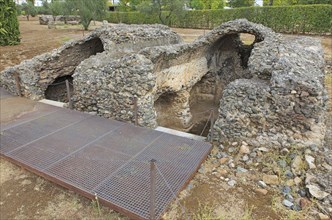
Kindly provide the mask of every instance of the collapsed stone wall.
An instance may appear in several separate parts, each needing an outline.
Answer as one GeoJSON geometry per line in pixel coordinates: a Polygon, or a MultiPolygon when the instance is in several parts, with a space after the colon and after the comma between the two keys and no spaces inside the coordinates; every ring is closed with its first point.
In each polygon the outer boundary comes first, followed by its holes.
{"type": "Polygon", "coordinates": [[[238,80],[233,82],[225,89],[219,111],[220,115],[214,126],[216,138],[224,140],[239,140],[245,138],[251,144],[257,146],[280,146],[287,147],[291,145],[322,145],[325,133],[325,114],[327,102],[327,94],[323,84],[324,74],[324,62],[322,49],[319,42],[314,39],[301,37],[291,41],[285,39],[279,36],[269,41],[265,41],[255,47],[249,60],[249,69],[255,75],[250,81],[238,80]]]}
{"type": "Polygon", "coordinates": [[[310,38],[300,38],[292,42],[288,41],[268,28],[243,20],[236,20],[222,25],[206,35],[201,37],[191,44],[180,44],[145,48],[135,55],[119,58],[110,65],[101,67],[82,66],[76,70],[74,83],[80,84],[87,80],[98,87],[96,91],[91,87],[84,89],[85,98],[81,97],[82,91],[76,95],[75,104],[77,108],[84,111],[88,110],[107,117],[134,122],[134,96],[138,101],[138,121],[141,126],[155,127],[161,125],[185,131],[189,131],[195,121],[195,114],[192,107],[194,103],[203,100],[210,99],[219,106],[214,127],[213,139],[222,142],[244,140],[256,146],[287,146],[291,144],[298,144],[307,145],[314,144],[321,145],[324,134],[324,114],[326,107],[326,93],[324,89],[323,80],[324,73],[322,68],[324,64],[321,47],[318,42],[310,38]],[[239,39],[239,33],[249,33],[256,37],[253,45],[243,45],[239,39]],[[96,73],[94,80],[91,75],[93,69],[96,73]],[[94,98],[101,94],[103,98],[94,98]]]}
{"type": "Polygon", "coordinates": [[[80,16],[71,15],[67,16],[60,15],[56,16],[48,15],[41,15],[37,17],[39,18],[39,24],[42,25],[47,25],[53,22],[65,24],[77,24],[81,23],[81,19],[80,16]]]}
{"type": "MultiPolygon", "coordinates": [[[[323,68],[324,64],[322,49],[318,41],[303,37],[290,41],[266,27],[241,19],[225,23],[190,44],[179,43],[179,37],[163,26],[131,26],[125,25],[103,29],[90,35],[88,39],[100,39],[103,45],[104,52],[86,58],[74,68],[70,69],[74,84],[73,99],[75,109],[92,113],[105,117],[134,122],[134,99],[137,100],[139,125],[148,127],[165,126],[185,131],[192,129],[196,122],[205,119],[198,113],[215,107],[215,120],[212,137],[219,142],[229,142],[241,140],[256,146],[286,146],[298,144],[303,145],[321,145],[325,134],[325,116],[327,97],[323,82],[324,74],[323,68]],[[241,42],[239,37],[242,32],[254,35],[255,39],[252,45],[246,45],[241,42]],[[200,108],[195,108],[196,103],[200,108]]],[[[1,83],[8,89],[15,92],[15,88],[12,75],[19,72],[22,82],[24,95],[31,98],[41,98],[46,88],[40,82],[40,69],[36,68],[36,63],[28,61],[24,64],[5,70],[1,76],[1,83]]],[[[45,85],[49,84],[57,77],[65,74],[52,72],[51,79],[45,85]]],[[[44,56],[43,61],[55,59],[50,55],[44,56]]],[[[80,41],[72,43],[77,45],[80,41]]]]}
{"type": "MultiPolygon", "coordinates": [[[[17,91],[15,80],[15,76],[19,76],[20,80],[21,92],[23,96],[36,100],[44,98],[46,89],[58,78],[65,76],[71,76],[79,64],[89,58],[97,57],[94,61],[94,66],[101,63],[103,65],[110,62],[117,57],[126,55],[142,49],[147,46],[152,46],[173,44],[181,42],[181,38],[176,33],[171,31],[168,27],[160,25],[120,25],[105,26],[92,32],[81,40],[67,42],[61,47],[50,52],[37,56],[32,59],[24,61],[20,64],[6,69],[0,74],[0,85],[15,95],[17,91]],[[102,60],[97,60],[101,57],[102,60]]],[[[80,86],[84,87],[85,82],[80,86]]]]}

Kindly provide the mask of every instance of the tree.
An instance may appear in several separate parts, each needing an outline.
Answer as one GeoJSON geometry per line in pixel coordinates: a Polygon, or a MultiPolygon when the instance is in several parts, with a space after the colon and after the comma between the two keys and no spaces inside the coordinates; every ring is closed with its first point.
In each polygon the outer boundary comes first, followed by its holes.
{"type": "Polygon", "coordinates": [[[85,30],[88,30],[88,28],[92,20],[96,20],[103,19],[105,15],[107,7],[107,0],[66,0],[66,8],[75,14],[79,15],[81,19],[81,22],[85,30]]]}
{"type": "Polygon", "coordinates": [[[247,7],[254,6],[255,0],[229,0],[229,3],[228,1],[229,6],[233,8],[242,7],[247,7]]]}
{"type": "Polygon", "coordinates": [[[50,7],[50,3],[46,0],[44,0],[42,1],[42,5],[38,10],[38,14],[43,14],[47,15],[52,14],[50,7]]]}
{"type": "Polygon", "coordinates": [[[151,0],[144,0],[138,7],[138,9],[143,13],[152,14],[156,14],[158,17],[161,23],[166,25],[170,23],[170,19],[172,15],[178,16],[178,17],[183,15],[185,1],[181,0],[155,0],[149,1],[151,0]]]}
{"type": "Polygon", "coordinates": [[[224,1],[222,0],[192,0],[190,2],[190,6],[194,9],[199,10],[206,9],[204,10],[215,9],[222,9],[224,6],[224,1]]]}
{"type": "Polygon", "coordinates": [[[0,45],[2,46],[19,44],[20,40],[19,35],[20,35],[16,9],[15,3],[11,0],[1,0],[0,3],[0,45]]]}
{"type": "Polygon", "coordinates": [[[59,1],[53,1],[49,6],[54,21],[56,20],[56,16],[61,15],[63,15],[64,10],[65,6],[65,2],[59,1]]]}
{"type": "Polygon", "coordinates": [[[23,3],[22,6],[22,11],[24,11],[25,15],[26,16],[28,21],[29,21],[30,16],[35,17],[37,15],[37,11],[35,5],[34,7],[33,3],[29,2],[27,3],[23,3]]]}

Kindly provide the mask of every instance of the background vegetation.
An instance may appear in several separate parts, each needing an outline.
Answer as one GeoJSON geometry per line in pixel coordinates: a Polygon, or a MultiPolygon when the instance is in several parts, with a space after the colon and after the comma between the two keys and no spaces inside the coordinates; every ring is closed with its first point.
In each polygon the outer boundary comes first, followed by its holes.
{"type": "Polygon", "coordinates": [[[20,35],[15,4],[12,0],[0,0],[0,45],[14,45],[19,43],[20,41],[19,35],[20,35]]]}
{"type": "MultiPolygon", "coordinates": [[[[240,18],[245,18],[253,22],[260,23],[271,28],[276,32],[291,33],[313,33],[317,34],[326,33],[332,33],[332,5],[294,5],[290,6],[277,6],[255,7],[214,10],[187,10],[182,12],[181,17],[173,13],[168,19],[167,24],[173,27],[188,28],[213,28],[227,21],[240,18]]],[[[107,20],[112,23],[122,23],[141,24],[145,23],[149,24],[156,23],[162,23],[156,14],[137,12],[113,12],[108,14],[107,20]]]]}

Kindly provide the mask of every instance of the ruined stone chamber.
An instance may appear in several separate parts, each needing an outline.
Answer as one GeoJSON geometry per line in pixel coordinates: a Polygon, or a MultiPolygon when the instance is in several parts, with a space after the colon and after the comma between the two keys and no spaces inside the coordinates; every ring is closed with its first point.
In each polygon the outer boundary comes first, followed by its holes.
{"type": "Polygon", "coordinates": [[[73,91],[72,99],[75,109],[118,120],[135,122],[135,100],[137,100],[137,117],[139,126],[154,127],[161,126],[205,136],[209,135],[216,141],[222,143],[243,140],[252,145],[263,146],[287,147],[291,145],[322,145],[325,133],[325,114],[327,102],[327,94],[324,88],[324,64],[323,53],[320,43],[313,38],[299,37],[291,41],[263,26],[242,19],[225,23],[190,44],[181,43],[180,37],[165,26],[156,25],[152,26],[124,25],[104,28],[89,35],[83,40],[69,43],[51,53],[42,55],[6,70],[1,75],[1,84],[12,93],[16,92],[14,76],[19,75],[23,95],[35,99],[43,98],[48,87],[54,82],[59,83],[63,77],[72,77],[73,91]],[[254,38],[253,42],[242,42],[240,37],[242,33],[251,34],[254,38]]]}

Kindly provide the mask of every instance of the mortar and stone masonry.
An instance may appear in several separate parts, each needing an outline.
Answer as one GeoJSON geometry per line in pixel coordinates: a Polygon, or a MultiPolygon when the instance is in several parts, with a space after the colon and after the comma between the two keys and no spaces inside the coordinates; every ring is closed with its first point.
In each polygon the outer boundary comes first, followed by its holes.
{"type": "Polygon", "coordinates": [[[318,40],[307,37],[299,37],[290,41],[266,27],[241,19],[225,23],[189,44],[182,43],[181,38],[167,27],[160,25],[105,25],[88,35],[84,39],[67,43],[60,48],[25,61],[16,66],[8,68],[1,73],[1,85],[12,93],[16,93],[15,75],[19,75],[22,95],[35,100],[44,99],[46,90],[54,81],[58,82],[61,77],[72,77],[74,109],[118,120],[134,122],[133,99],[137,97],[138,109],[138,125],[148,127],[164,126],[183,131],[190,131],[196,124],[206,120],[211,108],[214,113],[213,136],[214,140],[222,143],[243,140],[254,146],[288,147],[291,145],[322,146],[325,133],[325,114],[327,107],[327,93],[324,87],[324,67],[323,50],[318,40]],[[238,38],[242,32],[254,35],[255,39],[252,45],[246,45],[238,38]]]}

